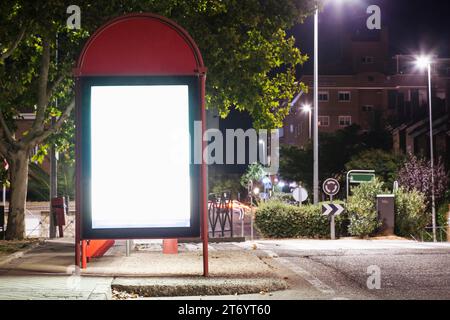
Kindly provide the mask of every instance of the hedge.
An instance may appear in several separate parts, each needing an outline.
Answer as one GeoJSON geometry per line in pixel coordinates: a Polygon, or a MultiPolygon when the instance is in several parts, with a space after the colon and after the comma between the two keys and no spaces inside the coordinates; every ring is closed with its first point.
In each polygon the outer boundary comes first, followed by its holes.
{"type": "Polygon", "coordinates": [[[426,211],[426,203],[425,196],[421,193],[415,190],[410,192],[403,188],[399,188],[395,194],[395,233],[400,236],[408,237],[415,236],[419,236],[421,232],[425,229],[430,219],[426,211]]]}
{"type": "MultiPolygon", "coordinates": [[[[278,200],[271,200],[259,206],[255,214],[255,225],[258,230],[264,237],[273,238],[326,238],[330,236],[330,224],[328,218],[322,215],[322,204],[316,205],[308,205],[296,206],[288,204],[278,200]]],[[[341,234],[342,228],[344,217],[339,215],[336,219],[336,234],[341,234]]]]}

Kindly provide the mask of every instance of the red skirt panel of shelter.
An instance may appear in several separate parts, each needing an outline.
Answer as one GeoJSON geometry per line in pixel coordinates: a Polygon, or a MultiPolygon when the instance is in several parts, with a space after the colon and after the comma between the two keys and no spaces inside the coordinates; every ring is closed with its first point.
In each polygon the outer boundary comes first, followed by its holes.
{"type": "Polygon", "coordinates": [[[82,245],[81,252],[81,266],[83,269],[87,267],[87,262],[92,258],[101,257],[115,244],[115,240],[82,240],[81,247],[82,245]]]}
{"type": "Polygon", "coordinates": [[[67,206],[64,197],[60,197],[56,198],[52,198],[51,201],[51,206],[52,210],[53,220],[55,222],[55,226],[57,226],[58,227],[59,237],[64,237],[64,232],[63,227],[66,223],[65,218],[66,213],[67,215],[67,206]]]}

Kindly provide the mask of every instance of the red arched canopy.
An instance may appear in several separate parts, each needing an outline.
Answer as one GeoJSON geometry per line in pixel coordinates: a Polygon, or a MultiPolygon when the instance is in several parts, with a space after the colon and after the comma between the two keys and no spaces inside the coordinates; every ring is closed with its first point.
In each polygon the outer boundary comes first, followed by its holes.
{"type": "Polygon", "coordinates": [[[170,20],[163,17],[151,14],[133,14],[123,16],[109,22],[95,32],[84,47],[79,59],[75,72],[76,76],[120,76],[169,75],[191,75],[196,74],[204,68],[203,61],[198,47],[185,30],[170,20]]]}

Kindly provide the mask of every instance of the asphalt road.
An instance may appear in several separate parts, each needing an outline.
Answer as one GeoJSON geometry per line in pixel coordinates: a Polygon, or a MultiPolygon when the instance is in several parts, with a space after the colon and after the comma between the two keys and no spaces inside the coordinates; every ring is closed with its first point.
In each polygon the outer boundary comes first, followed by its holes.
{"type": "MultiPolygon", "coordinates": [[[[278,268],[278,272],[286,276],[291,284],[291,290],[272,294],[268,299],[421,299],[450,299],[450,243],[442,244],[419,243],[410,241],[368,241],[350,240],[328,241],[300,240],[286,240],[282,241],[257,241],[240,245],[249,250],[253,250],[270,264],[278,268]]],[[[250,295],[246,298],[255,298],[250,295]]]]}

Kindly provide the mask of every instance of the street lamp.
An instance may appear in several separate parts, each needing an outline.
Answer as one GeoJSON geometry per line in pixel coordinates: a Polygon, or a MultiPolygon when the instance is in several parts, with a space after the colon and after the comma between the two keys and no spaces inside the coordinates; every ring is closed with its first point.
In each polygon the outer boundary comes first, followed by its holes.
{"type": "Polygon", "coordinates": [[[312,133],[312,122],[311,124],[312,109],[310,104],[304,104],[302,110],[303,108],[303,112],[308,113],[309,119],[309,138],[311,141],[312,133]]]}
{"type": "Polygon", "coordinates": [[[431,180],[432,202],[432,217],[433,237],[433,241],[437,243],[436,230],[436,219],[435,196],[435,189],[434,166],[434,157],[433,134],[433,127],[432,104],[432,98],[431,75],[431,70],[432,60],[430,56],[418,56],[416,59],[416,64],[421,70],[426,69],[428,73],[428,91],[429,113],[429,124],[430,146],[430,151],[431,173],[431,180]]]}
{"type": "MultiPolygon", "coordinates": [[[[318,204],[319,200],[319,164],[318,129],[319,131],[318,122],[318,98],[319,82],[318,84],[319,76],[318,70],[319,62],[318,54],[319,50],[319,45],[318,41],[319,37],[319,5],[318,0],[316,0],[316,5],[314,17],[314,90],[314,101],[313,105],[314,117],[314,127],[313,150],[313,184],[314,204],[318,204]]],[[[340,0],[337,4],[342,4],[342,3],[351,0],[340,0]]]]}

